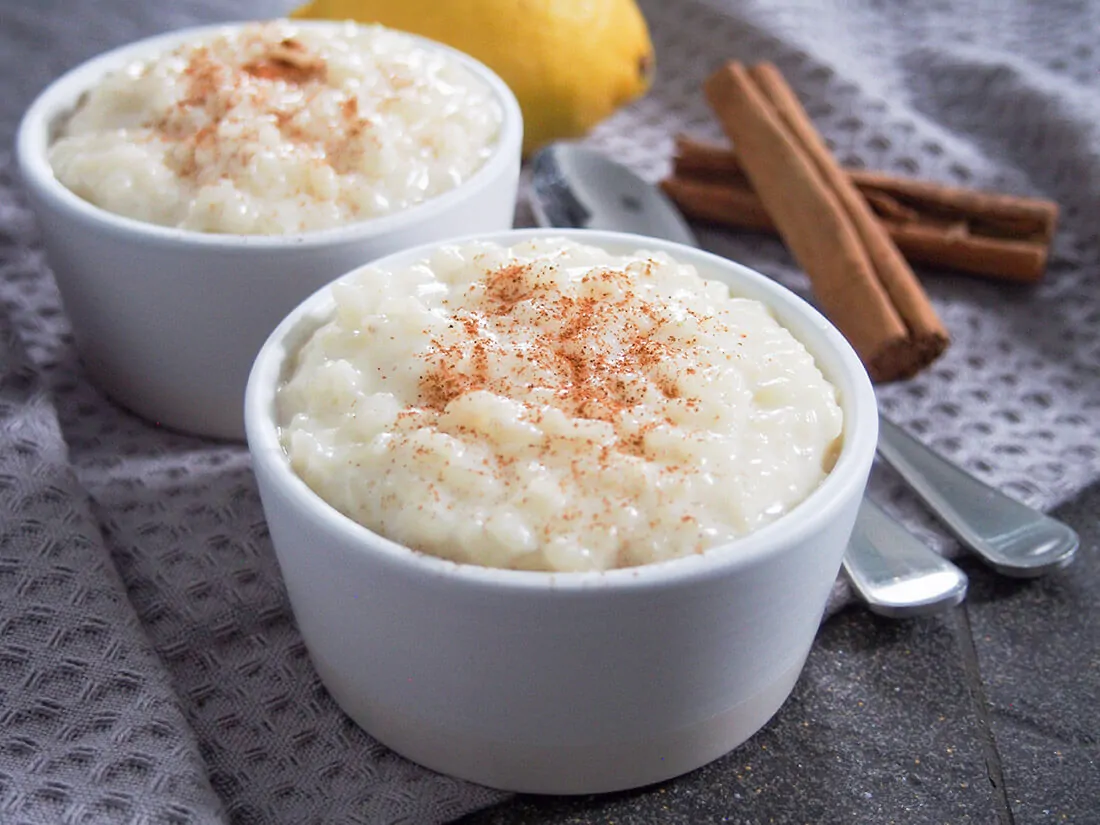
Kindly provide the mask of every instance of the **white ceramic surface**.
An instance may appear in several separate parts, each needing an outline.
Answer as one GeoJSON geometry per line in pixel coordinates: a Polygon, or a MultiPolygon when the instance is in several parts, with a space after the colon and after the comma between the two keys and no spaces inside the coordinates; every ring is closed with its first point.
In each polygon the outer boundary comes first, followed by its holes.
{"type": "MultiPolygon", "coordinates": [[[[636,787],[682,774],[731,750],[757,731],[784,702],[801,671],[842,558],[869,472],[877,438],[877,411],[872,388],[857,357],[836,330],[811,307],[772,281],[737,264],[698,250],[636,236],[587,231],[518,230],[486,237],[507,243],[537,234],[574,237],[619,252],[658,248],[733,286],[735,293],[764,300],[810,350],[839,390],[845,415],[844,446],[834,470],[810,497],[778,521],[730,545],[684,559],[610,572],[554,574],[462,566],[408,550],[358,525],[328,506],[294,474],[279,443],[273,398],[288,358],[333,308],[327,287],[310,297],[281,323],[260,352],[249,380],[245,414],[249,445],[268,523],[298,624],[320,676],[334,698],[355,721],[392,749],[430,768],[497,788],[538,793],[593,793],[636,787]]],[[[427,254],[423,247],[389,256],[378,265],[397,267],[427,254]]]]}
{"type": "MultiPolygon", "coordinates": [[[[376,257],[422,243],[468,233],[498,231],[512,226],[519,172],[523,122],[517,102],[505,84],[485,66],[463,54],[431,41],[420,41],[453,54],[495,91],[505,118],[495,153],[478,172],[457,188],[407,210],[339,228],[286,236],[215,235],[156,226],[112,214],[81,199],[55,180],[46,154],[54,126],[73,109],[81,94],[112,69],[227,26],[208,26],[169,33],[116,49],[71,70],[46,88],[27,110],[15,141],[19,167],[42,231],[47,255],[84,362],[93,379],[113,399],[148,419],[168,427],[201,435],[241,439],[244,434],[241,410],[249,367],[266,336],[295,305],[328,281],[376,257]]],[[[342,24],[296,21],[298,26],[323,27],[342,24]]]]}

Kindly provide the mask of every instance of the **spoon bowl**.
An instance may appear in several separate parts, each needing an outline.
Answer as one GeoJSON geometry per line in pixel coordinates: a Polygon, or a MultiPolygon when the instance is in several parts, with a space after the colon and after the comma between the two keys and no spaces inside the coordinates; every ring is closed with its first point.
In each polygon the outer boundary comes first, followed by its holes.
{"type": "Polygon", "coordinates": [[[679,211],[663,193],[625,167],[592,150],[565,143],[556,143],[539,152],[532,160],[532,196],[530,201],[537,223],[542,227],[603,229],[665,239],[689,246],[699,246],[696,238],[679,211]]]}
{"type": "Polygon", "coordinates": [[[878,454],[897,471],[937,517],[964,545],[1001,574],[1019,578],[1036,577],[1064,567],[1073,560],[1079,545],[1079,537],[1069,526],[1003,494],[937,454],[900,427],[880,416],[878,454]]]}

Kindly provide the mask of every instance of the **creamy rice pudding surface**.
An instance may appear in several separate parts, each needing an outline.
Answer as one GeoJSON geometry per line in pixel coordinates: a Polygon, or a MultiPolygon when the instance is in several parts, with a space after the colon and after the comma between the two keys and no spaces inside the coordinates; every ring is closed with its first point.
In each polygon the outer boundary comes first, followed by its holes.
{"type": "Polygon", "coordinates": [[[453,188],[479,169],[491,152],[501,125],[502,111],[489,86],[452,56],[423,46],[405,34],[375,26],[345,25],[319,29],[277,21],[231,29],[146,60],[136,61],[107,77],[84,97],[50,149],[50,162],[61,184],[103,209],[139,220],[198,231],[243,234],[285,234],[333,227],[397,211],[453,188]]]}
{"type": "Polygon", "coordinates": [[[827,474],[839,443],[842,419],[835,392],[804,347],[756,301],[730,296],[729,289],[658,252],[619,256],[559,239],[535,239],[507,249],[490,243],[440,247],[429,259],[394,272],[366,266],[332,286],[336,314],[303,345],[278,396],[281,434],[294,469],[319,495],[345,514],[396,542],[449,559],[495,567],[568,571],[632,566],[702,552],[767,524],[801,501],[827,474]]]}

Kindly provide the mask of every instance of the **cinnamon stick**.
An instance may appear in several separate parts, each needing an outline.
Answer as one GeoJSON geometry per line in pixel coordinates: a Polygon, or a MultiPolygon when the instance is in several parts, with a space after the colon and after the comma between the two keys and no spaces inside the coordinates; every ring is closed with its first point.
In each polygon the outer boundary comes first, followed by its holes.
{"type": "MultiPolygon", "coordinates": [[[[860,189],[891,239],[910,263],[941,267],[1000,280],[1028,283],[1039,281],[1045,272],[1049,249],[1047,242],[991,237],[974,234],[968,222],[935,222],[875,192],[860,189]]],[[[673,176],[661,181],[661,187],[688,218],[712,222],[735,228],[775,233],[777,227],[748,181],[719,183],[692,178],[673,176]]]]}
{"type": "Polygon", "coordinates": [[[698,219],[746,229],[775,232],[775,224],[759,197],[747,182],[739,185],[728,185],[681,177],[669,177],[660,181],[661,188],[688,218],[698,219]]]}
{"type": "MultiPolygon", "coordinates": [[[[1053,235],[1059,211],[1057,203],[1047,200],[992,193],[858,169],[846,169],[847,175],[860,192],[884,195],[922,215],[946,218],[977,219],[990,234],[1018,239],[1050,241],[1053,235]]],[[[718,182],[745,183],[746,179],[737,153],[734,149],[706,143],[682,135],[676,137],[675,175],[718,182]]]]}
{"type": "Polygon", "coordinates": [[[732,61],[711,75],[703,88],[726,134],[739,149],[740,165],[789,248],[809,277],[823,311],[850,341],[876,382],[909,377],[936,359],[949,343],[947,333],[907,263],[814,129],[809,118],[774,66],[764,63],[749,70],[732,61]]]}
{"type": "MultiPolygon", "coordinates": [[[[990,277],[1018,281],[1037,281],[1043,276],[1059,212],[1057,204],[1048,200],[991,193],[862,170],[847,169],[848,177],[867,201],[905,257],[912,262],[943,266],[990,277]]],[[[750,201],[751,188],[734,150],[681,137],[677,137],[673,176],[728,185],[738,191],[737,198],[750,201]]],[[[769,229],[756,222],[733,224],[747,228],[769,229]]],[[[729,223],[717,215],[708,219],[729,223]]]]}

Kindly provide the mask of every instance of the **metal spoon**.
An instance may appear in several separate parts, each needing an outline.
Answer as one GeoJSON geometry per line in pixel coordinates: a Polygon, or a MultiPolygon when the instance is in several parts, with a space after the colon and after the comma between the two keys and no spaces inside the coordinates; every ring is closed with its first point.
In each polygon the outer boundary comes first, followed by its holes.
{"type": "MultiPolygon", "coordinates": [[[[541,151],[532,159],[532,209],[539,225],[558,228],[581,227],[630,232],[697,246],[697,241],[678,211],[660,191],[615,162],[594,151],[559,142],[541,151]]],[[[922,615],[939,612],[957,604],[965,597],[967,582],[965,574],[949,561],[936,554],[865,498],[862,504],[842,566],[857,593],[872,611],[893,617],[922,615]]]]}
{"type": "Polygon", "coordinates": [[[1002,574],[1017,577],[1035,577],[1067,565],[1073,558],[1079,546],[1079,537],[1069,526],[1019,502],[990,487],[934,452],[900,427],[880,416],[878,454],[901,475],[941,521],[961,542],[1002,574]]]}
{"type": "Polygon", "coordinates": [[[960,603],[966,596],[968,581],[963,571],[930,549],[899,523],[865,497],[862,503],[843,561],[843,568],[854,590],[872,612],[895,618],[922,615],[943,610],[960,603]]]}

